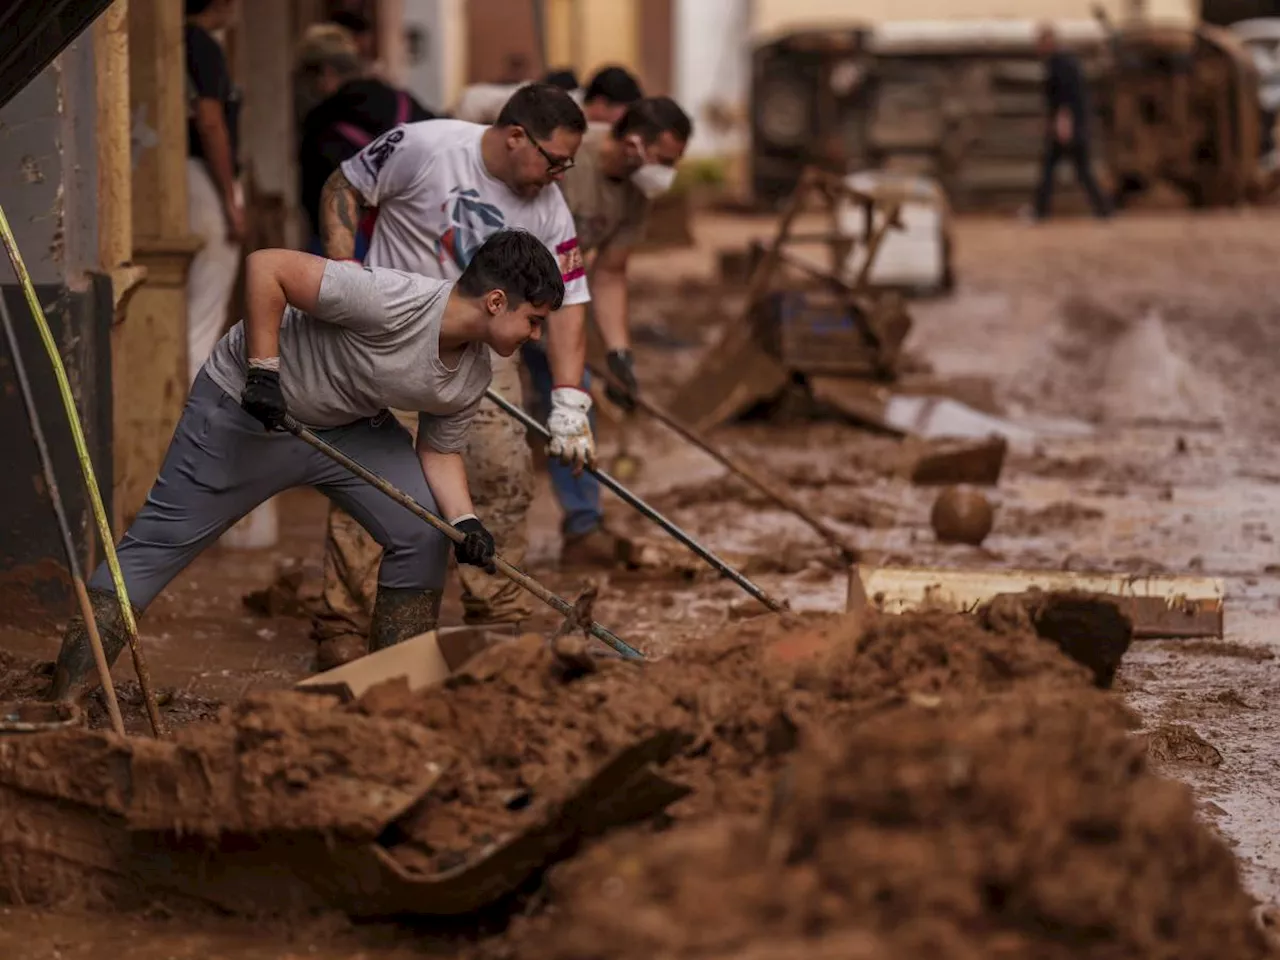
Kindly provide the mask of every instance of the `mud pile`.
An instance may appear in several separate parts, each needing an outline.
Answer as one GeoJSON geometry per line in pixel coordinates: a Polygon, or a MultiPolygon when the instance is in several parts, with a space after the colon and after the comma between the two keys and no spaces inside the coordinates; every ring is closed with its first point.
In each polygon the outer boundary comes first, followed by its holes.
{"type": "Polygon", "coordinates": [[[1217,379],[1189,359],[1200,355],[1157,307],[1103,301],[1087,294],[1065,298],[1054,324],[1045,339],[1043,352],[1036,356],[1015,388],[1017,398],[1032,404],[1038,409],[1104,423],[1211,423],[1224,416],[1225,393],[1217,379]]]}
{"type": "Polygon", "coordinates": [[[679,650],[667,659],[643,665],[588,657],[532,636],[486,651],[442,687],[413,695],[403,683],[372,688],[354,709],[364,714],[426,727],[450,760],[444,775],[418,807],[400,823],[395,857],[419,870],[432,871],[454,867],[487,846],[540,819],[612,755],[643,738],[674,732],[681,747],[662,768],[663,776],[692,791],[668,811],[677,821],[724,813],[756,813],[767,807],[774,778],[808,730],[845,723],[920,698],[937,704],[1031,684],[1084,689],[1091,684],[1090,672],[1022,625],[993,630],[975,618],[936,613],[905,617],[822,616],[761,618],[679,650]]]}
{"type": "Polygon", "coordinates": [[[162,744],[84,731],[0,742],[0,809],[50,824],[50,834],[91,834],[113,850],[173,851],[162,874],[121,853],[105,868],[86,841],[66,848],[35,841],[29,831],[0,829],[0,844],[9,862],[25,865],[0,883],[8,897],[40,903],[77,887],[74,870],[62,869],[52,887],[26,882],[51,858],[109,878],[95,885],[106,902],[131,903],[162,895],[168,884],[231,911],[279,912],[333,905],[359,915],[377,915],[389,902],[365,895],[374,882],[351,871],[351,858],[403,891],[392,902],[428,912],[470,909],[475,897],[499,897],[590,835],[665,812],[678,823],[727,814],[758,814],[769,806],[775,780],[797,748],[813,735],[916,702],[939,707],[1022,688],[1088,689],[1091,672],[1036,635],[1028,618],[927,614],[908,617],[793,616],[749,621],[660,661],[640,664],[589,657],[582,642],[530,636],[486,650],[440,688],[414,694],[401,681],[384,684],[345,708],[315,693],[257,694],[224,711],[219,724],[189,727],[162,744]],[[264,891],[248,893],[244,850],[269,859],[278,879],[264,891]],[[477,868],[479,878],[466,898],[453,896],[446,873],[477,868]],[[205,880],[209,857],[221,858],[223,883],[216,891],[205,880]],[[496,880],[481,868],[508,853],[496,880]],[[416,882],[434,883],[432,907],[416,882]],[[352,879],[336,881],[325,872],[335,869],[352,879]]]}
{"type": "Polygon", "coordinates": [[[719,818],[654,835],[635,832],[607,840],[550,873],[549,910],[515,925],[502,945],[490,945],[485,956],[537,960],[621,960],[729,958],[973,958],[1258,958],[1268,955],[1229,851],[1195,816],[1191,792],[1148,771],[1143,746],[1099,692],[1029,687],[969,703],[930,707],[908,704],[840,729],[804,749],[777,784],[774,800],[764,818],[719,818]]]}

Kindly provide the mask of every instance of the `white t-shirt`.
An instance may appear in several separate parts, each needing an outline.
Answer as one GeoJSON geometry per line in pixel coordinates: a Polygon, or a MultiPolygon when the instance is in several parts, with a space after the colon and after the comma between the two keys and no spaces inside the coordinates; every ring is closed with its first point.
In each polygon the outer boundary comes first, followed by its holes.
{"type": "Polygon", "coordinates": [[[384,134],[341,165],[344,174],[368,205],[378,207],[378,217],[365,263],[418,273],[444,280],[456,280],[487,237],[504,228],[523,228],[539,238],[556,256],[566,288],[565,305],[581,304],[591,300],[573,218],[557,185],[549,185],[532,198],[523,198],[488,173],[481,156],[481,138],[487,127],[458,120],[431,120],[402,125],[384,134]]]}

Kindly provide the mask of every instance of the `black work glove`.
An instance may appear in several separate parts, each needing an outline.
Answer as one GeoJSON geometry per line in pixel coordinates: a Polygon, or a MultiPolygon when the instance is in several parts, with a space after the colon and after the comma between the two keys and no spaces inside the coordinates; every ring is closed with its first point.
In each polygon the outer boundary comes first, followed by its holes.
{"type": "Polygon", "coordinates": [[[629,349],[610,350],[607,356],[607,367],[612,382],[606,384],[606,394],[609,400],[628,413],[635,409],[634,397],[639,393],[638,383],[634,371],[634,357],[629,349]]]}
{"type": "Polygon", "coordinates": [[[250,366],[247,373],[246,385],[242,393],[241,404],[244,410],[262,423],[267,430],[281,429],[288,411],[278,372],[250,366]]]}
{"type": "Polygon", "coordinates": [[[493,536],[474,515],[459,519],[452,526],[466,537],[462,542],[455,542],[455,555],[459,563],[480,567],[490,574],[495,574],[497,570],[493,561],[496,553],[496,546],[493,536]]]}

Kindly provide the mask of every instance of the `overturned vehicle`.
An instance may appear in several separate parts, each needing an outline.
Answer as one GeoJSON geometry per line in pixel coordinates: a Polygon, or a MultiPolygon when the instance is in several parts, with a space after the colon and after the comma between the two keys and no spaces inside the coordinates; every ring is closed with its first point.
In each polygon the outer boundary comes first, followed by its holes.
{"type": "MultiPolygon", "coordinates": [[[[751,178],[754,198],[762,206],[782,205],[809,163],[837,173],[885,168],[935,178],[956,210],[1008,209],[1029,199],[1037,182],[1045,128],[1042,65],[1035,51],[1036,24],[1031,21],[995,22],[906,22],[791,33],[761,41],[753,57],[751,178]]],[[[1128,24],[1116,30],[1100,19],[1058,23],[1060,41],[1079,55],[1092,88],[1097,131],[1099,180],[1113,185],[1120,200],[1130,200],[1159,183],[1171,185],[1196,206],[1229,205],[1258,199],[1270,191],[1260,76],[1243,40],[1218,28],[1128,24]]],[[[1063,201],[1071,206],[1076,188],[1071,170],[1059,169],[1063,201]]]]}

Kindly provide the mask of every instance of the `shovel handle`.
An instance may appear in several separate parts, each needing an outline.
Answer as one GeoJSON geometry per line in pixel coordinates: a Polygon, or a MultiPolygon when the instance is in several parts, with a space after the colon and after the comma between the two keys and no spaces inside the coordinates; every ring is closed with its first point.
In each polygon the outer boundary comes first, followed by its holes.
{"type": "MultiPolygon", "coordinates": [[[[856,559],[859,551],[792,497],[782,492],[775,483],[770,482],[716,445],[698,431],[642,396],[636,396],[632,398],[636,407],[704,452],[771,500],[778,506],[794,515],[812,529],[823,540],[840,553],[842,559],[853,563],[856,559]]],[[[586,367],[593,375],[607,384],[616,384],[616,379],[589,362],[586,367]]]]}
{"type": "MultiPolygon", "coordinates": [[[[286,415],[283,424],[284,429],[356,475],[433,527],[454,543],[465,541],[465,536],[442,518],[428,510],[411,497],[343,453],[300,424],[291,416],[286,415]]],[[[496,554],[493,561],[497,571],[569,619],[575,615],[574,606],[496,554]]],[[[583,625],[589,634],[607,644],[626,659],[644,659],[642,654],[600,624],[592,621],[583,625]]]]}
{"type": "MultiPolygon", "coordinates": [[[[789,611],[789,605],[775,599],[756,584],[692,537],[677,525],[639,497],[605,471],[588,465],[587,470],[606,487],[644,516],[658,525],[724,576],[731,580],[771,611],[778,613],[789,611]]],[[[549,430],[539,422],[489,388],[486,392],[487,398],[528,429],[547,440],[552,439],[549,430]]]]}

